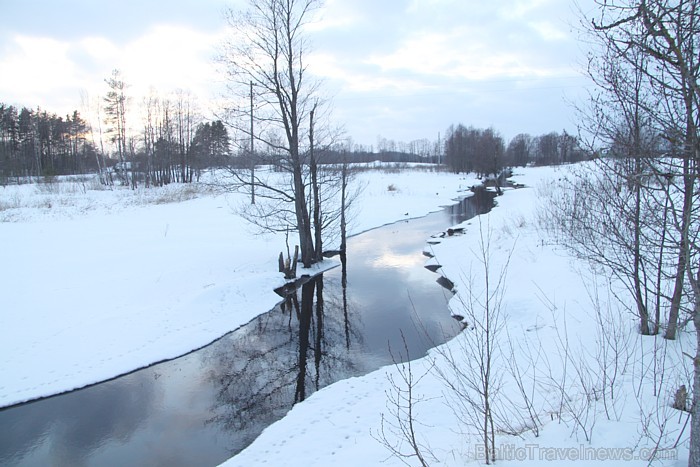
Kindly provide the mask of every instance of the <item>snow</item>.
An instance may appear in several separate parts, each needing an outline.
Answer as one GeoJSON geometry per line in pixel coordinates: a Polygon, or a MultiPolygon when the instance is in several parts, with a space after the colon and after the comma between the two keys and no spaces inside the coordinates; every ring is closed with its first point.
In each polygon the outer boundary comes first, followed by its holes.
{"type": "MultiPolygon", "coordinates": [[[[277,256],[286,249],[284,235],[261,235],[233,212],[233,206],[245,201],[242,195],[222,194],[206,185],[172,185],[162,188],[131,190],[124,188],[104,190],[93,178],[72,178],[44,183],[0,187],[0,243],[3,247],[3,265],[0,275],[0,292],[3,298],[0,329],[0,407],[63,392],[101,381],[200,348],[272,308],[280,298],[272,290],[285,282],[277,270],[277,256]]],[[[410,216],[419,217],[448,203],[475,182],[453,174],[433,173],[420,168],[402,172],[378,170],[359,173],[356,186],[364,186],[350,229],[355,233],[410,216]]],[[[327,260],[322,267],[334,267],[334,260],[327,260]]]]}
{"type": "MultiPolygon", "coordinates": [[[[244,200],[236,195],[224,195],[201,186],[131,191],[101,191],[86,182],[70,182],[61,188],[28,185],[0,189],[0,243],[4,248],[4,266],[0,279],[4,299],[0,322],[0,407],[90,384],[198,348],[271,308],[278,298],[271,290],[284,282],[277,270],[277,254],[286,247],[283,235],[258,235],[230,209],[244,200]]],[[[637,335],[634,319],[611,297],[620,286],[571,257],[565,250],[549,241],[537,228],[540,193],[567,168],[519,168],[513,178],[527,188],[507,190],[491,213],[464,223],[464,234],[426,241],[425,249],[435,256],[425,263],[442,266],[438,271],[454,282],[458,293],[449,304],[453,314],[465,315],[465,304],[484,299],[483,265],[479,261],[480,245],[486,240],[492,287],[502,270],[506,274],[499,307],[503,324],[494,353],[496,423],[511,430],[497,433],[498,465],[599,465],[602,460],[632,466],[649,464],[645,458],[655,445],[671,446],[679,439],[679,448],[659,453],[668,457],[658,465],[688,465],[686,415],[669,407],[674,393],[681,383],[691,388],[692,365],[682,352],[694,353],[692,333],[682,333],[676,342],[637,335]],[[519,370],[540,430],[534,431],[511,369],[519,370]],[[601,332],[601,319],[612,332],[601,332]]],[[[389,444],[408,454],[406,442],[390,427],[396,421],[390,401],[407,366],[389,366],[364,376],[340,381],[315,393],[270,427],[249,447],[223,465],[346,466],[419,464],[415,458],[398,459],[384,446],[389,444]]],[[[448,389],[435,370],[475,369],[472,322],[463,333],[411,365],[414,385],[416,432],[430,465],[480,465],[478,432],[469,423],[471,415],[454,410],[461,401],[448,389]]],[[[423,170],[361,172],[356,182],[365,188],[355,206],[354,233],[401,219],[423,215],[444,205],[474,183],[473,178],[423,170]]]]}
{"type": "MultiPolygon", "coordinates": [[[[462,314],[470,299],[483,300],[484,284],[479,245],[487,243],[491,286],[505,266],[506,279],[500,308],[504,323],[494,355],[494,383],[500,388],[494,398],[496,425],[510,425],[516,433],[496,433],[497,465],[600,465],[602,461],[633,466],[648,465],[648,457],[657,443],[664,448],[679,443],[678,448],[658,452],[656,465],[687,466],[689,427],[682,431],[688,415],[671,408],[669,403],[680,384],[691,387],[692,369],[681,350],[692,353],[693,336],[685,334],[675,343],[637,334],[633,317],[617,309],[618,303],[609,297],[617,285],[573,258],[538,232],[536,218],[541,205],[538,194],[566,169],[532,168],[518,170],[513,178],[528,187],[505,192],[491,213],[465,223],[465,234],[426,243],[426,249],[436,256],[428,262],[442,265],[440,271],[456,283],[457,294],[449,304],[454,314],[462,314]],[[523,400],[510,370],[516,363],[538,419],[539,432],[525,428],[529,423],[523,400]],[[665,374],[655,377],[654,362],[665,365],[665,374]],[[606,323],[611,333],[601,333],[600,323],[606,323]]],[[[252,445],[225,463],[225,467],[275,465],[295,466],[420,465],[417,459],[393,456],[385,444],[396,446],[403,454],[411,454],[404,438],[391,428],[396,408],[390,401],[397,393],[391,381],[401,382],[407,366],[390,366],[358,378],[340,381],[317,392],[293,408],[286,417],[266,429],[252,445]]],[[[411,364],[411,373],[418,382],[413,389],[417,438],[429,464],[451,465],[484,464],[478,432],[470,423],[472,415],[452,409],[464,402],[447,388],[436,369],[450,375],[454,367],[467,374],[477,363],[470,327],[454,339],[411,364]]]]}

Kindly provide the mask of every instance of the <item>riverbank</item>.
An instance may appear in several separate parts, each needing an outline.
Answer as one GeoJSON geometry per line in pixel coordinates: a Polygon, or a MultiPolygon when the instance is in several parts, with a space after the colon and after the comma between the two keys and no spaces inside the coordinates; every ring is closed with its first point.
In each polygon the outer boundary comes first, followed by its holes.
{"type": "MultiPolygon", "coordinates": [[[[2,187],[0,243],[5,245],[4,264],[0,279],[4,301],[0,324],[0,372],[0,406],[7,406],[89,385],[199,348],[272,308],[279,298],[272,290],[285,282],[277,270],[277,254],[286,247],[284,235],[260,235],[233,212],[233,206],[246,201],[243,196],[218,194],[204,185],[173,186],[149,190],[104,190],[84,179],[44,184],[2,187]]],[[[471,178],[421,169],[396,171],[380,169],[358,173],[356,185],[364,188],[356,202],[350,229],[353,234],[409,217],[419,217],[448,204],[476,182],[471,178]]]]}
{"type": "MultiPolygon", "coordinates": [[[[530,168],[517,170],[513,178],[526,187],[505,192],[492,212],[458,226],[464,233],[426,242],[426,251],[435,257],[429,261],[454,283],[457,294],[449,303],[453,314],[465,317],[466,329],[454,339],[411,364],[414,427],[419,448],[429,464],[456,465],[484,464],[478,404],[470,404],[465,396],[476,394],[470,384],[479,384],[479,325],[484,324],[485,272],[488,264],[491,319],[501,318],[495,332],[498,344],[493,346],[492,401],[495,421],[497,465],[537,466],[547,462],[553,465],[599,465],[602,461],[633,466],[648,466],[650,454],[656,454],[656,465],[687,466],[687,414],[670,408],[673,395],[680,384],[689,385],[693,370],[681,352],[692,352],[692,335],[683,335],[675,342],[640,336],[636,331],[634,319],[614,297],[620,286],[577,260],[537,230],[537,209],[547,209],[539,199],[538,190],[546,190],[550,180],[565,176],[567,168],[530,168]],[[450,380],[462,394],[446,386],[445,379],[450,380]],[[661,378],[653,368],[666,368],[661,378]]],[[[405,415],[397,419],[397,405],[392,402],[406,386],[407,366],[389,366],[365,376],[344,380],[320,390],[263,432],[252,445],[226,463],[226,467],[264,465],[306,466],[403,465],[417,460],[399,426],[408,427],[405,415]],[[407,456],[401,460],[391,449],[407,456]]]]}

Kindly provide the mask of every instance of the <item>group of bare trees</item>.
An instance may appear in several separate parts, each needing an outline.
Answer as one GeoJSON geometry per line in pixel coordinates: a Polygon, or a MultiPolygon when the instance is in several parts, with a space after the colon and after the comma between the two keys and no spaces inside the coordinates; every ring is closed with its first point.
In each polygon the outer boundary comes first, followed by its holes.
{"type": "Polygon", "coordinates": [[[130,109],[133,100],[128,94],[128,86],[118,69],[114,70],[110,78],[105,80],[108,88],[98,120],[106,125],[103,133],[100,125],[100,141],[104,135],[110,145],[112,162],[117,161],[116,169],[123,182],[135,187],[139,180],[147,186],[160,186],[175,182],[188,183],[199,178],[202,169],[223,163],[230,152],[229,132],[221,120],[205,122],[198,108],[196,100],[189,92],[178,90],[169,96],[160,96],[154,91],[143,100],[141,122],[133,118],[130,109]],[[135,130],[141,124],[141,131],[135,130]]]}
{"type": "MultiPolygon", "coordinates": [[[[583,23],[595,48],[589,58],[589,74],[597,85],[588,108],[582,109],[583,134],[591,135],[589,153],[599,153],[596,163],[577,167],[548,188],[551,196],[542,212],[543,225],[576,255],[591,262],[595,275],[606,274],[616,280],[610,281],[611,294],[636,317],[642,347],[652,347],[652,364],[644,363],[639,380],[651,380],[656,404],[640,404],[640,434],[656,439],[653,456],[688,440],[690,466],[700,465],[700,178],[700,0],[597,0],[598,14],[583,23]],[[692,392],[683,384],[672,392],[659,390],[666,376],[683,372],[684,365],[666,357],[669,348],[690,361],[692,392]],[[675,433],[667,446],[666,423],[670,407],[688,412],[690,433],[675,433]],[[681,331],[695,333],[693,349],[685,348],[685,342],[671,343],[681,331]],[[653,336],[661,333],[670,345],[661,347],[653,336]]],[[[557,383],[559,376],[550,377],[553,387],[561,391],[562,408],[570,413],[579,428],[589,440],[596,420],[592,404],[601,399],[608,419],[619,416],[619,381],[630,361],[629,338],[619,324],[620,320],[604,310],[596,291],[591,291],[599,329],[598,370],[570,352],[565,329],[557,344],[564,368],[572,365],[580,394],[572,398],[567,383],[557,383]],[[581,406],[563,406],[581,400],[581,406]]],[[[573,162],[581,151],[575,138],[565,134],[560,139],[546,134],[533,145],[532,139],[519,135],[508,146],[519,156],[534,146],[561,162],[573,162]]],[[[469,409],[478,413],[488,462],[496,459],[489,453],[491,421],[486,414],[493,405],[485,398],[467,403],[469,409]]],[[[488,375],[477,374],[469,393],[482,394],[488,375]]],[[[486,337],[464,351],[471,355],[488,348],[486,337]]],[[[448,135],[479,137],[479,131],[459,128],[448,135]]],[[[447,386],[461,396],[464,391],[453,382],[470,379],[450,376],[447,386]]]]}
{"type": "Polygon", "coordinates": [[[445,142],[445,162],[455,173],[466,172],[474,172],[480,175],[497,174],[503,169],[505,149],[503,138],[492,128],[486,129],[467,128],[461,124],[449,127],[445,142]]]}
{"type": "Polygon", "coordinates": [[[693,354],[694,379],[691,408],[690,465],[700,465],[700,245],[698,236],[700,232],[700,134],[700,54],[700,3],[696,0],[616,0],[599,2],[599,15],[587,25],[587,30],[598,49],[589,59],[589,74],[598,86],[583,114],[585,131],[593,136],[591,143],[604,153],[592,170],[582,169],[560,182],[549,216],[549,224],[575,252],[615,276],[628,292],[620,302],[632,304],[631,311],[637,316],[640,334],[651,335],[663,332],[664,338],[673,340],[687,323],[693,322],[697,339],[695,349],[684,354],[693,354]]]}
{"type": "Polygon", "coordinates": [[[265,0],[250,2],[246,11],[228,11],[227,19],[233,36],[224,45],[220,60],[226,72],[230,100],[226,114],[227,124],[241,137],[236,142],[248,157],[247,168],[237,164],[231,168],[227,182],[230,188],[249,192],[251,203],[242,213],[249,220],[267,231],[297,232],[302,264],[308,267],[322,259],[324,242],[329,233],[343,230],[348,180],[347,164],[342,162],[333,166],[321,164],[327,148],[338,145],[337,134],[333,132],[327,120],[328,110],[320,94],[319,85],[307,71],[308,40],[306,26],[322,3],[317,0],[265,0]],[[263,160],[261,153],[274,169],[258,167],[263,160]]]}
{"type": "MultiPolygon", "coordinates": [[[[378,155],[391,154],[408,154],[417,156],[423,159],[429,159],[434,160],[441,154],[442,150],[440,147],[440,140],[432,141],[426,138],[421,138],[407,142],[401,141],[397,141],[380,136],[377,137],[376,150],[378,155]]],[[[371,148],[369,152],[374,152],[371,148]]]]}
{"type": "Polygon", "coordinates": [[[444,146],[445,163],[455,172],[474,172],[480,175],[497,174],[505,167],[512,166],[525,166],[529,164],[540,165],[555,165],[576,162],[588,159],[591,152],[581,149],[578,138],[564,131],[560,134],[553,132],[534,137],[525,133],[517,134],[506,146],[503,138],[494,128],[480,129],[459,124],[450,126],[447,131],[444,146]]]}
{"type": "Polygon", "coordinates": [[[189,93],[178,90],[171,99],[152,95],[144,100],[145,114],[142,133],[142,144],[134,155],[134,159],[140,164],[146,185],[161,186],[172,182],[189,183],[198,178],[203,169],[224,163],[230,152],[230,142],[227,130],[222,121],[203,122],[197,111],[195,102],[189,93]]]}
{"type": "Polygon", "coordinates": [[[577,137],[568,133],[564,130],[561,134],[552,132],[536,136],[532,136],[526,133],[519,134],[512,138],[506,149],[506,160],[509,165],[516,166],[525,166],[529,164],[538,165],[553,165],[566,164],[590,159],[591,152],[583,149],[577,137]]]}
{"type": "Polygon", "coordinates": [[[86,120],[76,111],[64,118],[40,109],[17,108],[11,105],[0,104],[0,180],[7,182],[13,178],[93,173],[99,172],[104,183],[111,184],[116,179],[134,188],[139,182],[149,186],[160,186],[174,182],[190,183],[206,168],[223,164],[230,153],[230,143],[228,131],[221,120],[205,122],[198,110],[195,99],[188,92],[178,91],[169,97],[159,97],[154,93],[143,101],[143,118],[135,118],[128,86],[119,70],[114,70],[105,82],[107,87],[105,95],[101,97],[91,118],[86,120]]]}

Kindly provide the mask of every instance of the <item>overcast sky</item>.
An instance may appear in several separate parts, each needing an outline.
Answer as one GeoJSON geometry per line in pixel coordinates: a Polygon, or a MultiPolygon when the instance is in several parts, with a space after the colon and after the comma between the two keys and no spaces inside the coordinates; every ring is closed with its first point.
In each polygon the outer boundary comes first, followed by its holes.
{"type": "MultiPolygon", "coordinates": [[[[358,144],[375,145],[378,136],[403,142],[423,138],[436,139],[450,124],[459,123],[483,128],[492,126],[508,139],[523,131],[535,135],[553,131],[576,132],[576,115],[571,104],[582,99],[591,83],[581,74],[587,52],[579,38],[579,17],[573,1],[555,0],[327,0],[310,33],[313,41],[312,72],[324,79],[326,93],[333,97],[333,117],[358,144]]],[[[222,11],[245,4],[245,0],[0,0],[0,102],[20,106],[37,107],[60,114],[82,109],[83,95],[94,99],[106,93],[105,79],[118,67],[135,101],[140,101],[152,86],[163,95],[176,89],[191,90],[205,110],[218,95],[222,78],[216,71],[214,58],[227,28],[222,11]]],[[[592,0],[578,0],[578,4],[587,16],[593,15],[592,0]]]]}

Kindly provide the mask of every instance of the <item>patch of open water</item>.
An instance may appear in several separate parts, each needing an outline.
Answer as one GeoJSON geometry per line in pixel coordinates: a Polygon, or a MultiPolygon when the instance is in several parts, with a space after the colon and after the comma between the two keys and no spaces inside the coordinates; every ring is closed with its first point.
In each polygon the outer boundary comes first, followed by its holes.
{"type": "Polygon", "coordinates": [[[348,260],[341,266],[309,280],[276,307],[204,348],[173,360],[155,365],[106,382],[61,395],[0,410],[0,464],[20,466],[103,466],[144,465],[195,466],[217,465],[246,447],[270,424],[283,417],[292,406],[319,389],[342,379],[365,374],[392,363],[392,354],[405,356],[404,339],[411,359],[423,357],[429,349],[453,337],[461,328],[450,316],[446,304],[452,293],[437,283],[438,276],[426,269],[423,250],[429,237],[493,207],[493,194],[479,192],[474,196],[426,217],[398,222],[348,238],[348,260]]]}

